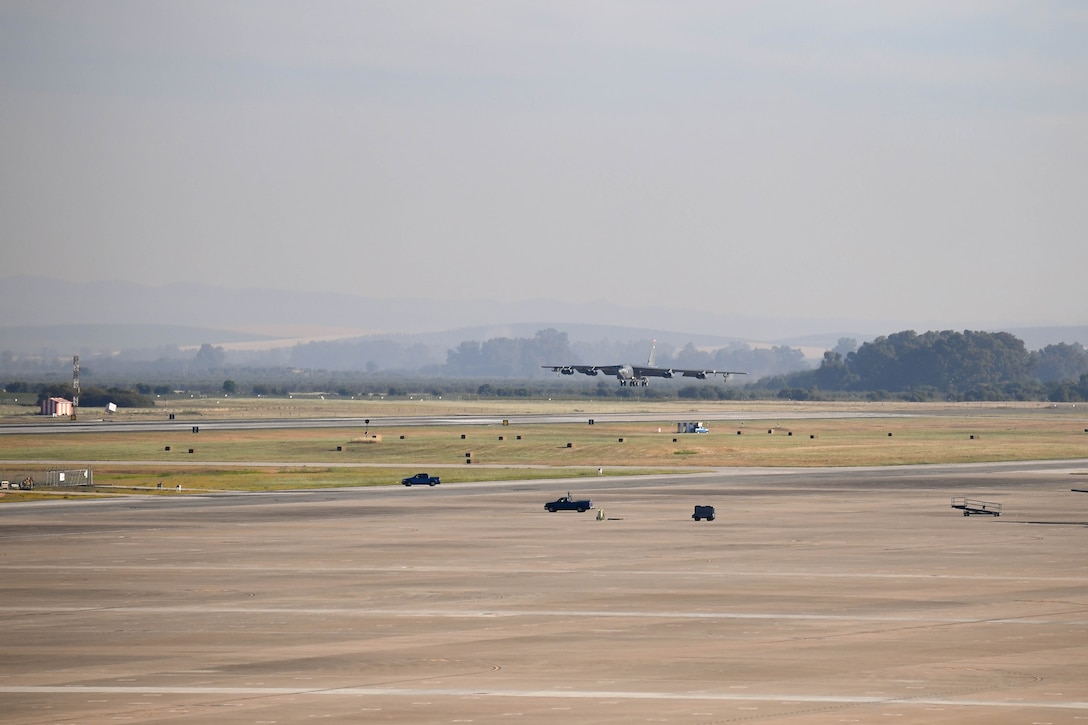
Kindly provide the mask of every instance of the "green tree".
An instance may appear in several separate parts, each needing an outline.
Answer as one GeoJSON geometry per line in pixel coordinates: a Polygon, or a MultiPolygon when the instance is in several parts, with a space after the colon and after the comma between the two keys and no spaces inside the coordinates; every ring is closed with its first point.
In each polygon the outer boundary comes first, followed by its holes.
{"type": "Polygon", "coordinates": [[[194,367],[208,370],[221,368],[225,365],[226,354],[223,348],[205,343],[201,347],[196,354],[193,360],[194,367]]]}
{"type": "Polygon", "coordinates": [[[857,376],[851,373],[840,353],[829,350],[824,353],[820,367],[815,371],[813,376],[815,385],[824,390],[846,390],[857,381],[857,376]]]}
{"type": "Polygon", "coordinates": [[[850,353],[855,351],[858,347],[856,339],[843,337],[839,339],[832,351],[839,354],[844,358],[850,353]]]}
{"type": "Polygon", "coordinates": [[[1010,334],[967,331],[961,333],[952,331],[930,332],[918,336],[914,331],[904,331],[866,343],[846,357],[847,366],[857,377],[854,388],[865,390],[912,391],[921,388],[931,388],[944,391],[950,396],[985,387],[1028,382],[1030,358],[1022,341],[1010,334]]]}
{"type": "Polygon", "coordinates": [[[1088,372],[1088,351],[1079,343],[1070,344],[1064,343],[1059,343],[1046,346],[1032,356],[1032,366],[1035,376],[1042,382],[1055,382],[1076,381],[1083,375],[1088,372]]]}

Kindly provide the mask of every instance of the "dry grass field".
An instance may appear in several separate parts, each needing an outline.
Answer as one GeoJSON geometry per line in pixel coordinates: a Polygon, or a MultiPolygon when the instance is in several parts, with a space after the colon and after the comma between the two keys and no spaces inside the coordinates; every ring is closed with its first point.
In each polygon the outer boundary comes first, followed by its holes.
{"type": "MultiPolygon", "coordinates": [[[[104,423],[100,432],[54,434],[12,433],[0,437],[0,470],[13,468],[3,461],[94,465],[96,485],[140,489],[163,482],[165,488],[236,490],[350,486],[390,484],[421,469],[453,482],[595,475],[601,466],[611,473],[643,473],[667,470],[706,470],[719,467],[824,467],[1067,459],[1088,457],[1088,416],[1084,408],[1038,404],[834,404],[778,402],[734,403],[518,401],[369,401],[364,407],[359,401],[199,399],[160,409],[127,411],[104,423]],[[256,430],[203,429],[195,435],[187,425],[168,431],[111,431],[111,421],[163,420],[168,411],[187,423],[247,419],[373,418],[374,426],[256,430]],[[490,425],[458,424],[455,416],[522,416],[535,414],[629,415],[640,420],[586,423],[490,425]],[[440,425],[383,426],[381,419],[409,416],[450,416],[454,422],[440,425]],[[706,419],[710,434],[676,434],[676,421],[706,419]]],[[[0,423],[27,423],[26,415],[0,410],[0,423]]],[[[49,422],[62,428],[68,421],[49,422]]]]}

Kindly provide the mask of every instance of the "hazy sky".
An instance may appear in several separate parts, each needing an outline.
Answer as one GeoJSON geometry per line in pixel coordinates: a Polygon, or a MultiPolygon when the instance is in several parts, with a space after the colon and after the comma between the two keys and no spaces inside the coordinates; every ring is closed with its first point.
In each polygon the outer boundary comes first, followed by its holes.
{"type": "Polygon", "coordinates": [[[474,2],[198,2],[0,1],[0,273],[165,283],[188,279],[219,285],[349,292],[382,297],[419,293],[442,298],[552,298],[790,317],[912,321],[922,329],[1088,322],[1088,3],[1059,1],[621,2],[483,0],[474,2]]]}

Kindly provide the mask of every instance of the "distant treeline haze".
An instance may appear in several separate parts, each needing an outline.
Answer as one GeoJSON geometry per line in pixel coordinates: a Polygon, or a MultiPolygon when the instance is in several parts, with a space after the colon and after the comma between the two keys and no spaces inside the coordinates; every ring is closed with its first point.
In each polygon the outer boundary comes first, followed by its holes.
{"type": "MultiPolygon", "coordinates": [[[[279,394],[288,391],[324,390],[341,395],[390,393],[419,388],[487,394],[537,395],[552,390],[588,395],[631,395],[610,378],[577,376],[557,377],[541,365],[645,363],[652,341],[570,343],[566,333],[547,328],[528,338],[495,337],[484,341],[464,341],[446,352],[442,363],[427,345],[364,338],[352,341],[316,342],[269,353],[270,357],[234,353],[209,345],[180,357],[174,349],[152,361],[123,356],[86,356],[83,361],[88,379],[129,386],[142,395],[185,389],[222,390],[229,393],[279,394]]],[[[724,386],[719,382],[659,381],[637,394],[662,397],[736,398],[772,396],[805,399],[842,397],[880,399],[888,397],[923,400],[1006,399],[1069,401],[1088,401],[1088,351],[1080,344],[1057,343],[1029,352],[1021,339],[1005,332],[903,331],[859,345],[844,338],[813,368],[799,349],[784,346],[757,348],[739,342],[714,350],[700,349],[690,343],[678,349],[666,344],[658,345],[656,365],[668,367],[747,371],[747,377],[735,376],[724,386]]],[[[4,351],[0,365],[9,392],[34,388],[33,384],[19,381],[20,375],[53,381],[49,389],[62,392],[72,359],[59,356],[25,359],[4,351]]],[[[122,389],[116,386],[104,394],[115,403],[122,389]]]]}

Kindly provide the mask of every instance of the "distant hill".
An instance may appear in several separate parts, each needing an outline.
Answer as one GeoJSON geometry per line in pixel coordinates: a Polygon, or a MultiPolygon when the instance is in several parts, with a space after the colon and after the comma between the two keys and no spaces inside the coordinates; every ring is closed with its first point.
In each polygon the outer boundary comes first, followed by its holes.
{"type": "Polygon", "coordinates": [[[0,277],[0,307],[7,313],[0,322],[0,349],[38,350],[45,340],[65,340],[64,346],[88,345],[96,349],[118,349],[140,344],[141,337],[149,346],[164,345],[173,333],[179,346],[207,342],[223,345],[267,340],[272,347],[285,340],[343,338],[354,336],[428,335],[437,342],[454,345],[465,339],[501,336],[529,336],[549,326],[567,332],[571,340],[656,338],[674,344],[723,345],[732,340],[782,338],[812,322],[771,320],[720,314],[708,309],[680,310],[649,304],[643,308],[626,308],[604,301],[578,303],[561,300],[457,300],[415,297],[385,300],[337,293],[284,291],[255,288],[234,289],[175,282],[160,287],[123,282],[66,282],[39,276],[0,277]]]}
{"type": "Polygon", "coordinates": [[[111,353],[126,350],[153,349],[171,347],[186,348],[197,347],[204,343],[219,344],[269,344],[275,338],[241,332],[174,325],[128,324],[80,324],[76,325],[59,325],[0,327],[0,350],[34,352],[44,349],[52,349],[66,352],[83,349],[98,352],[111,353]]]}
{"type": "MultiPolygon", "coordinates": [[[[330,292],[299,292],[256,288],[234,289],[178,282],[157,286],[120,282],[64,282],[42,276],[0,277],[0,351],[35,354],[45,348],[65,352],[81,349],[105,352],[173,347],[190,348],[206,343],[241,350],[274,349],[308,341],[386,338],[423,344],[438,349],[451,348],[466,340],[481,341],[496,337],[531,337],[540,329],[552,328],[566,333],[571,342],[658,340],[663,345],[677,348],[690,343],[702,348],[720,348],[736,342],[797,347],[816,357],[845,337],[861,342],[905,329],[959,329],[952,325],[912,326],[907,324],[797,318],[790,320],[723,314],[705,306],[697,309],[670,309],[651,300],[642,308],[623,307],[604,301],[582,303],[542,299],[518,301],[486,299],[459,300],[415,297],[387,300],[330,292]]],[[[1059,342],[1088,344],[1088,326],[1071,327],[1019,327],[1005,330],[1023,339],[1030,350],[1059,342]]]]}

